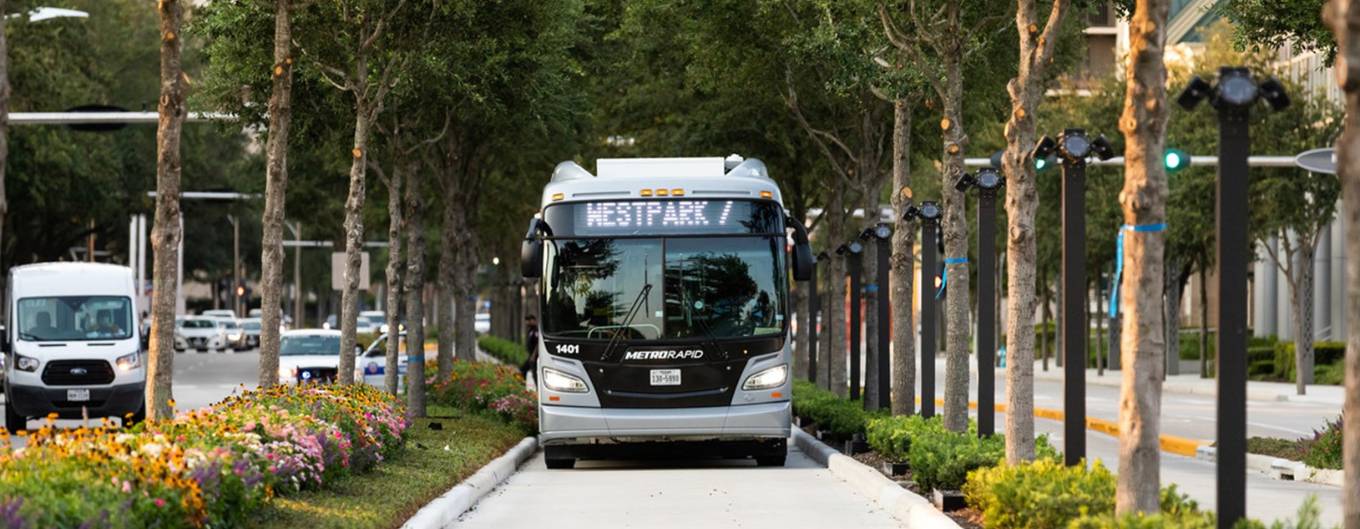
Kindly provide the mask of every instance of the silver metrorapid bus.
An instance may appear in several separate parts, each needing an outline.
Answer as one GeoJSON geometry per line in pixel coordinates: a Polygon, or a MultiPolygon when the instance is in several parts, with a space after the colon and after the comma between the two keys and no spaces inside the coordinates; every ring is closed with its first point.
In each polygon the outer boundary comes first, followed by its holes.
{"type": "Polygon", "coordinates": [[[789,280],[804,280],[811,274],[812,258],[804,226],[787,218],[778,188],[760,161],[733,156],[726,158],[600,159],[594,175],[573,162],[561,162],[543,192],[540,212],[532,220],[523,245],[523,274],[539,280],[541,324],[538,370],[541,441],[549,468],[571,468],[577,459],[633,457],[655,454],[754,458],[759,465],[783,465],[791,426],[791,360],[789,280]]]}

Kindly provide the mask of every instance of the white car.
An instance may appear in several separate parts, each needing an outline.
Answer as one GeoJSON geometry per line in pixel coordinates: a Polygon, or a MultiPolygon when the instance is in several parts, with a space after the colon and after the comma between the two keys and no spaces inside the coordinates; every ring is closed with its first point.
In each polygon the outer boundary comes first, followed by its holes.
{"type": "Polygon", "coordinates": [[[201,311],[200,316],[206,318],[218,318],[235,320],[236,318],[234,311],[227,309],[214,309],[210,310],[201,311]]]}
{"type": "Polygon", "coordinates": [[[192,349],[202,352],[206,352],[210,350],[224,350],[227,346],[226,335],[218,325],[216,319],[199,317],[176,318],[175,341],[175,350],[180,351],[192,349]]]}
{"type": "Polygon", "coordinates": [[[357,315],[356,328],[357,333],[375,333],[382,332],[381,329],[385,324],[386,318],[384,311],[362,311],[357,315]]]}
{"type": "Polygon", "coordinates": [[[288,331],[281,336],[279,356],[279,383],[284,384],[331,382],[335,380],[338,369],[340,342],[340,331],[336,330],[309,329],[288,331]]]}
{"type": "Polygon", "coordinates": [[[247,349],[246,334],[244,329],[235,319],[215,318],[215,323],[224,335],[226,346],[236,351],[247,349]]]}
{"type": "MultiPolygon", "coordinates": [[[[381,388],[385,387],[386,351],[388,334],[383,334],[373,342],[365,352],[356,360],[355,373],[355,379],[372,386],[381,388]]],[[[405,333],[402,333],[398,359],[398,388],[404,388],[404,377],[407,371],[407,355],[405,333]]]]}
{"type": "Polygon", "coordinates": [[[474,331],[478,333],[486,333],[490,332],[490,314],[486,313],[476,313],[474,321],[474,331]]]}

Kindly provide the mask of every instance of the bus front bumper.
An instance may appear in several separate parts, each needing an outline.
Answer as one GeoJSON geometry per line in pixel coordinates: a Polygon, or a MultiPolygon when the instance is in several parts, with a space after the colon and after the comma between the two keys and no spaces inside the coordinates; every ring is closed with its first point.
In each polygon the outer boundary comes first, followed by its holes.
{"type": "Polygon", "coordinates": [[[772,438],[785,439],[791,434],[791,403],[787,401],[719,407],[689,408],[596,408],[544,405],[540,407],[540,445],[591,443],[599,441],[731,440],[772,438]]]}

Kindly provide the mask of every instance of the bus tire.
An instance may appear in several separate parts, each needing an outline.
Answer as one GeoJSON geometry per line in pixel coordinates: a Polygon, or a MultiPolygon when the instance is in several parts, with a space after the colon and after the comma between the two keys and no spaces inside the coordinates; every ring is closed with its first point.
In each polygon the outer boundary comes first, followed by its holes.
{"type": "Polygon", "coordinates": [[[545,463],[548,469],[571,469],[575,466],[576,458],[567,455],[567,451],[564,447],[554,446],[545,447],[545,463]]]}

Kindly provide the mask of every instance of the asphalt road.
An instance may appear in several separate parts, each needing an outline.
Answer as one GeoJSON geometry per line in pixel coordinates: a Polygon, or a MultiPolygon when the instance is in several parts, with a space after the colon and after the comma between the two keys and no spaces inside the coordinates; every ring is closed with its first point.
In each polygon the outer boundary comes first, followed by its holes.
{"type": "Polygon", "coordinates": [[[611,527],[672,528],[725,527],[785,529],[792,527],[853,527],[859,529],[899,527],[899,522],[790,445],[789,459],[785,468],[756,468],[753,462],[732,460],[625,461],[582,461],[572,470],[547,470],[540,453],[460,519],[457,527],[499,529],[537,529],[548,526],[560,529],[611,527]]]}

